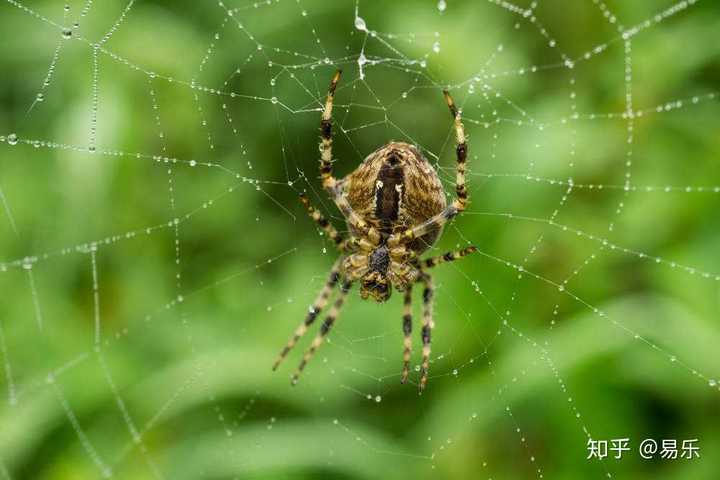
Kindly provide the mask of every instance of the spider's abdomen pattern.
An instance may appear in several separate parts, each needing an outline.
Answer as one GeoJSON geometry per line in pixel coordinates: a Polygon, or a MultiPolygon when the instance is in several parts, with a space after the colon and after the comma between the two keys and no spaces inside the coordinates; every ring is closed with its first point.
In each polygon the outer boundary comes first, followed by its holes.
{"type": "Polygon", "coordinates": [[[381,166],[375,184],[375,216],[379,222],[379,227],[381,232],[387,234],[392,233],[393,226],[397,222],[401,205],[404,183],[404,168],[401,162],[392,153],[381,166]]]}
{"type": "MultiPolygon", "coordinates": [[[[438,214],[444,210],[447,204],[441,182],[436,172],[418,149],[410,144],[399,142],[391,142],[370,154],[357,169],[346,177],[343,182],[343,188],[353,209],[368,223],[384,234],[389,235],[400,232],[419,224],[438,214]]],[[[407,245],[418,254],[430,247],[440,235],[442,227],[437,227],[407,245]]]]}

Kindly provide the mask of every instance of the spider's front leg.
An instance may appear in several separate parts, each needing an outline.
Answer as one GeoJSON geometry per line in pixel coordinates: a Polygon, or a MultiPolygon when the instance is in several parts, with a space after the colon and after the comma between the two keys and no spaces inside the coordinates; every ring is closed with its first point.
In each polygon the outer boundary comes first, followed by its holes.
{"type": "Polygon", "coordinates": [[[388,276],[396,290],[404,292],[403,320],[402,327],[404,336],[403,345],[403,366],[400,383],[403,384],[407,382],[412,348],[411,331],[412,333],[412,290],[413,286],[424,274],[421,270],[414,251],[408,249],[402,245],[391,250],[391,264],[388,272],[388,276]]]}
{"type": "Polygon", "coordinates": [[[431,276],[424,272],[419,280],[425,285],[423,292],[423,321],[421,333],[422,341],[423,345],[422,354],[421,375],[418,387],[420,395],[427,384],[429,366],[429,359],[431,351],[431,332],[434,326],[432,315],[433,299],[434,291],[431,276]]]}
{"type": "Polygon", "coordinates": [[[296,329],[293,335],[278,356],[272,367],[273,371],[276,370],[279,365],[285,358],[290,351],[297,343],[300,338],[305,335],[308,329],[315,321],[317,317],[326,305],[332,292],[340,279],[340,273],[343,257],[339,257],[336,261],[333,266],[323,288],[309,309],[305,319],[296,329]]]}
{"type": "Polygon", "coordinates": [[[291,382],[292,385],[297,384],[300,375],[308,363],[315,354],[334,324],[343,306],[352,285],[352,281],[344,279],[341,286],[339,295],[321,326],[320,331],[313,340],[309,348],[304,355],[302,360],[292,377],[291,382]]]}
{"type": "Polygon", "coordinates": [[[412,329],[412,287],[411,285],[406,288],[404,298],[403,321],[402,325],[404,337],[403,364],[403,368],[400,383],[402,384],[406,383],[408,379],[412,345],[411,335],[412,329]]]}

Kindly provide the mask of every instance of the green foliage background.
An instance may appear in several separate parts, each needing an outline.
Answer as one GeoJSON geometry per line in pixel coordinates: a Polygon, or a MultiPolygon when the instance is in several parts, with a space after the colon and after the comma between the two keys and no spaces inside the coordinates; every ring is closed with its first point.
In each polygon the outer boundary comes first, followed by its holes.
{"type": "MultiPolygon", "coordinates": [[[[450,1],[443,15],[431,1],[361,2],[360,13],[371,30],[401,34],[385,41],[413,60],[427,56],[427,68],[386,60],[400,57],[377,38],[367,38],[364,51],[371,61],[361,82],[356,62],[366,36],[353,27],[355,3],[319,1],[226,2],[239,9],[231,21],[217,2],[137,0],[120,26],[98,56],[98,153],[87,153],[93,103],[91,45],[109,30],[127,4],[115,0],[96,3],[63,47],[44,100],[28,112],[61,37],[61,30],[11,4],[0,4],[0,185],[18,231],[0,208],[0,314],[3,371],[0,382],[0,479],[97,479],[102,473],[73,426],[74,421],[114,478],[463,478],[550,478],[714,479],[720,476],[719,391],[707,384],[720,375],[719,282],[611,248],[615,244],[714,274],[720,271],[720,195],[683,191],[685,186],[720,186],[720,119],[717,99],[635,119],[632,146],[627,143],[627,120],[599,118],[565,121],[574,99],[581,114],[625,111],[625,52],[616,26],[607,22],[596,2],[541,0],[532,22],[491,2],[450,1]],[[375,306],[353,295],[336,328],[295,389],[286,381],[305,342],[275,375],[268,368],[319,289],[336,255],[295,201],[302,189],[341,227],[341,221],[316,180],[319,100],[335,67],[345,68],[336,117],[348,132],[336,137],[336,167],[342,175],[388,139],[418,141],[447,179],[453,179],[450,123],[440,91],[479,74],[473,94],[467,84],[452,90],[463,107],[470,140],[470,211],[447,230],[434,254],[472,241],[485,253],[437,269],[433,374],[426,394],[398,384],[401,356],[400,301],[375,306]],[[630,438],[634,448],[643,438],[699,438],[701,459],[645,462],[633,451],[621,460],[587,461],[585,426],[595,439],[630,438]],[[634,185],[680,186],[671,193],[575,188],[553,220],[608,240],[608,245],[548,223],[568,186],[525,179],[526,174],[582,184],[623,185],[628,172],[634,185]],[[560,51],[572,58],[608,41],[608,49],[569,69],[555,66],[517,75],[518,68],[561,63],[560,51]],[[83,245],[98,241],[96,256],[102,344],[95,350],[92,257],[83,245]],[[219,165],[261,183],[239,179],[220,168],[153,161],[153,154],[219,165]],[[543,238],[522,274],[494,258],[520,265],[539,236],[543,238]],[[485,82],[504,95],[489,106],[481,94],[485,82]],[[258,98],[230,97],[190,87],[193,83],[258,98]],[[180,266],[176,261],[173,219],[179,218],[180,266]],[[13,261],[39,255],[30,273],[13,261]],[[39,329],[29,278],[35,285],[43,329],[39,329]],[[33,146],[35,139],[79,148],[33,146]],[[553,49],[538,29],[544,27],[558,43],[553,49]],[[133,444],[131,424],[141,433],[142,445],[133,444]],[[504,120],[485,129],[494,112],[504,120]],[[6,138],[13,131],[21,140],[13,147],[6,138]],[[149,90],[154,90],[160,110],[153,109],[149,90]],[[571,275],[564,293],[555,286],[571,275]],[[67,253],[41,257],[69,246],[67,253]],[[586,303],[607,313],[599,317],[586,303]]],[[[633,104],[637,110],[718,91],[720,8],[707,0],[639,33],[631,42],[633,104]]],[[[624,26],[638,25],[671,5],[670,1],[605,2],[624,26]]],[[[74,1],[64,24],[61,2],[35,0],[21,3],[62,26],[76,19],[84,2],[74,1]]]]}

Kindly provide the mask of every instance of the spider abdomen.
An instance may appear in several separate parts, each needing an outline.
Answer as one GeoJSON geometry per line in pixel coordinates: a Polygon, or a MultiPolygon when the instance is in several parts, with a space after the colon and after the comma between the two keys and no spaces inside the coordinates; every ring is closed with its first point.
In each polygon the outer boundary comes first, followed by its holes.
{"type": "MultiPolygon", "coordinates": [[[[435,170],[416,147],[402,142],[391,142],[370,154],[357,169],[347,176],[343,182],[343,188],[353,209],[368,223],[372,225],[385,235],[390,235],[413,227],[442,212],[447,204],[441,182],[435,170]]],[[[408,244],[409,248],[419,254],[428,249],[440,235],[442,227],[436,227],[408,244]]]]}

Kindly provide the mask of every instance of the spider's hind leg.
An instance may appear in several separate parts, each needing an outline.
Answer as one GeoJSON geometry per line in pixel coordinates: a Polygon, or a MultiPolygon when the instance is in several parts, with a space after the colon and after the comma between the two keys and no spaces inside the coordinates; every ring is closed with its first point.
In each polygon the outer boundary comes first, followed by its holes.
{"type": "Polygon", "coordinates": [[[468,150],[464,128],[460,114],[449,92],[445,89],[444,95],[451,114],[454,119],[454,127],[456,139],[456,199],[441,212],[428,219],[422,223],[399,233],[394,234],[388,239],[388,244],[392,246],[404,243],[408,243],[417,238],[421,237],[434,229],[441,227],[460,213],[464,211],[468,202],[468,192],[465,183],[465,175],[467,154],[468,150]]]}
{"type": "Polygon", "coordinates": [[[333,175],[332,158],[333,135],[332,130],[332,112],[335,93],[342,71],[338,69],[331,80],[321,120],[321,140],[319,149],[321,154],[320,163],[320,173],[323,187],[328,193],[351,225],[365,236],[374,244],[380,244],[380,235],[376,228],[366,223],[353,209],[343,192],[342,183],[333,175]]]}
{"type": "Polygon", "coordinates": [[[332,165],[332,111],[335,91],[342,72],[341,70],[337,70],[333,77],[329,87],[321,121],[321,137],[320,150],[321,154],[320,167],[320,171],[323,187],[328,190],[333,190],[337,183],[337,179],[333,176],[332,165]]]}
{"type": "Polygon", "coordinates": [[[465,172],[467,153],[467,146],[465,133],[460,114],[455,105],[454,101],[447,90],[443,91],[447,103],[454,120],[454,127],[456,135],[456,191],[457,199],[452,203],[459,212],[465,210],[468,198],[468,193],[465,184],[465,172]]]}

